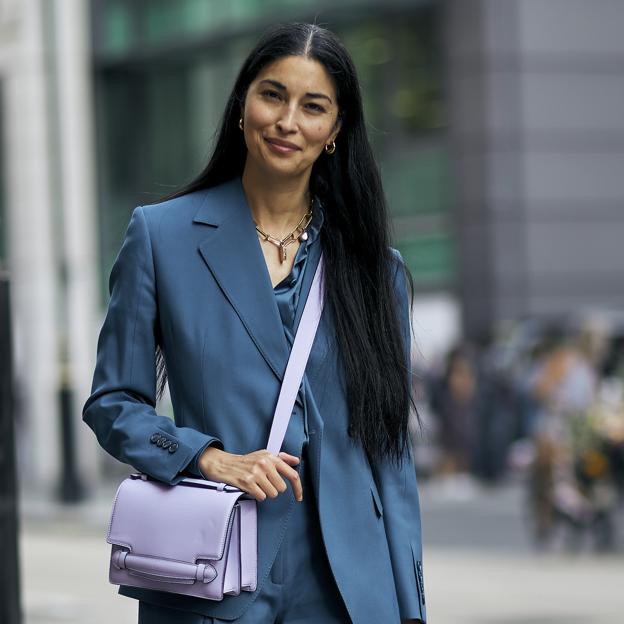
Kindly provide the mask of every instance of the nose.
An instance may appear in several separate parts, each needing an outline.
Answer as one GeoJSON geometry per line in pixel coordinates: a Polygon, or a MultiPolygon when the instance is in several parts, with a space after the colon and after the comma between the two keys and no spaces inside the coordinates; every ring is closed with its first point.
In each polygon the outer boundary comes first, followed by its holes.
{"type": "Polygon", "coordinates": [[[281,114],[276,123],[276,127],[277,127],[279,131],[286,134],[295,132],[297,128],[296,111],[294,107],[290,106],[284,108],[281,114]]]}

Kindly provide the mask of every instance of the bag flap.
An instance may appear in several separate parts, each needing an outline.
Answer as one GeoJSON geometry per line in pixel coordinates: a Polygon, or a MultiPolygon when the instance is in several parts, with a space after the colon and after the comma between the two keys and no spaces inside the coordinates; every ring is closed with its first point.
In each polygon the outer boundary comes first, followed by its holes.
{"type": "Polygon", "coordinates": [[[210,487],[198,487],[194,484],[169,485],[160,481],[129,477],[120,484],[113,505],[107,539],[108,543],[127,547],[135,554],[193,562],[199,559],[219,560],[223,557],[226,537],[236,502],[245,493],[239,489],[221,491],[210,487]]]}

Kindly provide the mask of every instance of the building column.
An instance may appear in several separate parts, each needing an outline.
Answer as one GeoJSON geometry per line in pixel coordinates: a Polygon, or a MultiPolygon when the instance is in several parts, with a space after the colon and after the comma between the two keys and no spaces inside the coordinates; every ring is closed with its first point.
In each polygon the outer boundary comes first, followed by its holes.
{"type": "Polygon", "coordinates": [[[62,442],[58,391],[65,382],[74,392],[71,419],[79,475],[88,483],[97,476],[95,437],[82,422],[81,407],[89,393],[95,353],[95,335],[99,323],[96,281],[97,254],[92,129],[92,110],[88,4],[80,0],[26,0],[15,5],[10,41],[6,30],[1,35],[0,69],[4,88],[4,117],[6,161],[7,215],[9,239],[8,262],[12,282],[17,412],[18,463],[21,484],[44,495],[56,491],[62,471],[62,442]]]}
{"type": "Polygon", "coordinates": [[[447,51],[449,130],[451,150],[454,156],[455,221],[458,246],[458,288],[462,305],[464,335],[471,340],[487,339],[499,320],[523,317],[528,311],[525,190],[522,109],[522,72],[519,42],[518,8],[516,0],[446,0],[445,47],[447,51]]]}
{"type": "Polygon", "coordinates": [[[87,481],[93,481],[97,475],[97,442],[91,430],[82,423],[81,406],[89,395],[95,359],[96,336],[94,330],[99,329],[100,319],[98,302],[97,269],[99,258],[96,231],[98,219],[96,208],[92,80],[90,40],[89,3],[82,0],[56,1],[55,27],[58,106],[58,136],[62,167],[60,193],[62,200],[63,228],[63,246],[60,258],[65,279],[64,306],[65,313],[60,325],[60,340],[65,347],[67,368],[63,373],[74,397],[72,417],[80,475],[87,481]]]}
{"type": "Polygon", "coordinates": [[[47,113],[46,68],[41,7],[39,0],[23,0],[14,17],[11,43],[5,33],[1,71],[4,87],[4,148],[6,152],[6,196],[8,236],[8,262],[12,287],[12,308],[14,334],[18,453],[18,467],[21,484],[33,484],[38,491],[44,492],[54,485],[59,469],[57,335],[57,277],[55,264],[54,219],[50,180],[49,118],[47,113]]]}

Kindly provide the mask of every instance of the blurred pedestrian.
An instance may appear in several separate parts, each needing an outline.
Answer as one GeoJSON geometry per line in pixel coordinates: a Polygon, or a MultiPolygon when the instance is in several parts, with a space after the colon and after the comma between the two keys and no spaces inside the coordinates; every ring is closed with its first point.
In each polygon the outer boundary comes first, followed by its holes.
{"type": "Polygon", "coordinates": [[[467,344],[456,345],[448,354],[441,377],[434,379],[430,387],[430,403],[439,423],[439,442],[441,449],[441,456],[439,470],[444,474],[473,472],[475,465],[475,453],[478,434],[478,425],[479,393],[477,368],[473,352],[467,344]]]}
{"type": "Polygon", "coordinates": [[[591,501],[579,480],[579,433],[585,429],[589,421],[589,411],[595,400],[598,377],[591,358],[584,348],[588,343],[578,339],[574,340],[558,333],[546,338],[550,345],[535,364],[528,383],[528,389],[536,410],[531,433],[535,442],[535,457],[529,489],[535,515],[535,536],[539,543],[544,543],[551,537],[559,519],[567,524],[575,538],[578,530],[592,521],[593,511],[591,501]]]}

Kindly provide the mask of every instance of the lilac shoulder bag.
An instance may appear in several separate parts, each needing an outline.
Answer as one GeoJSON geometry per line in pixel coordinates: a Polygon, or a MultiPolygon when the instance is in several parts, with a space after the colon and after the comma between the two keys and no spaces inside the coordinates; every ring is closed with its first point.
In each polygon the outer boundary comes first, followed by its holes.
{"type": "MultiPolygon", "coordinates": [[[[242,591],[255,591],[257,584],[257,500],[234,486],[203,479],[186,478],[172,486],[140,472],[126,478],[119,486],[114,500],[107,539],[111,547],[109,581],[113,583],[187,595],[212,600],[222,600],[224,595],[237,595],[242,591]]],[[[321,254],[290,354],[276,406],[267,448],[272,454],[277,454],[281,448],[321,315],[323,304],[321,281],[323,258],[321,254]]]]}

